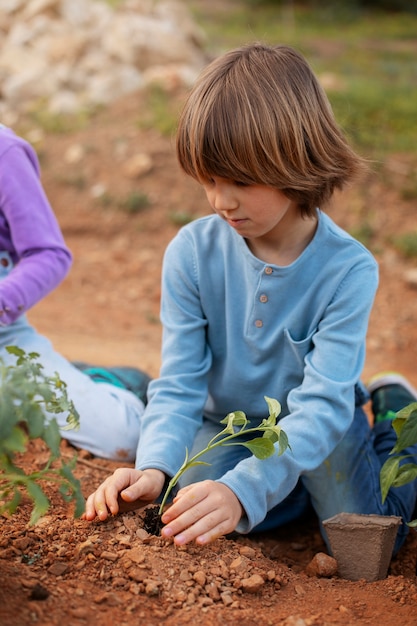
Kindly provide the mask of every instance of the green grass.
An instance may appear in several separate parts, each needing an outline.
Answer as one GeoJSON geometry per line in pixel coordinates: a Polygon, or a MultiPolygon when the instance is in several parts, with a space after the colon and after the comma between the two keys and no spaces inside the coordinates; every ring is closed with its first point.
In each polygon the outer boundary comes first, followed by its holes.
{"type": "Polygon", "coordinates": [[[409,259],[413,259],[417,258],[417,231],[406,233],[393,237],[392,242],[395,248],[405,257],[409,259]]]}
{"type": "Polygon", "coordinates": [[[367,220],[363,222],[358,224],[355,228],[350,228],[349,232],[353,237],[359,241],[368,248],[371,248],[373,241],[372,241],[375,234],[374,228],[372,226],[367,220]]]}
{"type": "Polygon", "coordinates": [[[189,223],[195,219],[193,215],[191,213],[187,212],[176,211],[172,211],[171,213],[170,211],[169,218],[170,222],[177,226],[183,226],[189,223]]]}
{"type": "Polygon", "coordinates": [[[145,129],[154,128],[158,130],[161,134],[168,137],[173,135],[175,131],[179,113],[178,106],[173,98],[171,98],[169,93],[158,84],[149,86],[145,93],[145,98],[146,108],[141,112],[141,116],[138,120],[138,126],[145,129]]]}
{"type": "Polygon", "coordinates": [[[29,114],[29,118],[39,127],[48,132],[56,134],[69,134],[85,128],[94,112],[94,109],[89,110],[83,109],[74,114],[57,114],[49,112],[46,105],[42,100],[32,104],[29,114]]]}
{"type": "Polygon", "coordinates": [[[149,207],[151,203],[148,194],[142,192],[136,191],[132,191],[127,197],[123,199],[118,202],[118,206],[126,212],[130,214],[136,214],[140,212],[149,207]]]}
{"type": "Polygon", "coordinates": [[[212,9],[208,2],[202,12],[201,3],[189,2],[196,20],[206,32],[209,50],[212,55],[255,40],[292,45],[304,54],[319,77],[325,75],[335,77],[336,87],[326,89],[337,119],[360,150],[379,159],[391,152],[414,152],[417,133],[417,77],[416,50],[417,14],[362,10],[353,3],[322,3],[314,8],[282,2],[266,3],[253,0],[230,0],[220,8],[217,2],[212,9]]]}

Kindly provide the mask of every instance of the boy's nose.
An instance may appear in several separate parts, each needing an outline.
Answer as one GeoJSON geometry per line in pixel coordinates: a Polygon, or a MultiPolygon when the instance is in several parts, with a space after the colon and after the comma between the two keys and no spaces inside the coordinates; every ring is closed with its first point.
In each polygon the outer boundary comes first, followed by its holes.
{"type": "Polygon", "coordinates": [[[238,207],[238,202],[236,197],[231,186],[223,186],[217,187],[214,191],[213,200],[213,204],[214,208],[218,211],[227,211],[235,209],[238,207]]]}

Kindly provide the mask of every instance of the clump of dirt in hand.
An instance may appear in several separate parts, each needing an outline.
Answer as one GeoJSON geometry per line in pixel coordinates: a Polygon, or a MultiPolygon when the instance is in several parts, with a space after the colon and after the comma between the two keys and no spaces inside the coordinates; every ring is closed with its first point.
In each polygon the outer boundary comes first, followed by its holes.
{"type": "Polygon", "coordinates": [[[143,528],[150,534],[156,536],[160,536],[163,525],[159,511],[159,506],[151,506],[144,509],[143,520],[143,528]]]}

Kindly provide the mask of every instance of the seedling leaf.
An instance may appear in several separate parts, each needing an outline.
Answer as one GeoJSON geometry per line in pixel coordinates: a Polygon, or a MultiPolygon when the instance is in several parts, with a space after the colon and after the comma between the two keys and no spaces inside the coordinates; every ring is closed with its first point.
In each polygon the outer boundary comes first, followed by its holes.
{"type": "Polygon", "coordinates": [[[380,476],[380,483],[382,499],[382,503],[384,503],[386,499],[389,490],[394,481],[397,474],[400,460],[399,457],[389,457],[384,464],[381,469],[380,476]]]}
{"type": "Polygon", "coordinates": [[[269,415],[275,418],[275,421],[281,412],[281,405],[278,400],[265,396],[264,395],[265,400],[267,403],[269,410],[269,415]]]}
{"type": "Polygon", "coordinates": [[[263,437],[259,437],[243,443],[240,445],[243,445],[250,450],[255,457],[261,460],[267,459],[274,454],[275,448],[273,442],[268,438],[263,437]]]}
{"type": "Polygon", "coordinates": [[[45,418],[39,406],[35,406],[32,411],[30,415],[30,419],[27,419],[27,426],[29,433],[30,438],[33,439],[41,437],[44,429],[44,424],[45,418]]]}
{"type": "Polygon", "coordinates": [[[206,466],[210,466],[211,464],[207,462],[201,461],[190,461],[190,463],[186,465],[188,470],[189,468],[201,465],[206,466]]]}
{"type": "MultiPolygon", "coordinates": [[[[404,485],[414,480],[417,476],[417,465],[410,463],[399,466],[397,473],[394,480],[392,484],[393,487],[399,487],[404,485]]],[[[404,456],[400,458],[405,458],[404,456]]]]}
{"type": "MultiPolygon", "coordinates": [[[[397,441],[390,453],[391,456],[386,460],[381,469],[380,474],[381,496],[383,504],[391,487],[400,487],[417,479],[417,463],[414,462],[401,464],[401,462],[408,458],[416,459],[414,454],[400,454],[416,444],[417,444],[417,402],[414,402],[409,405],[397,413],[393,421],[393,426],[397,436],[397,441]]],[[[417,520],[413,520],[407,524],[412,527],[417,527],[417,520]]]]}
{"type": "Polygon", "coordinates": [[[30,525],[36,524],[40,517],[46,513],[49,507],[49,501],[39,485],[32,480],[28,480],[26,484],[27,491],[33,501],[33,508],[30,520],[30,525]]]}
{"type": "Polygon", "coordinates": [[[45,441],[54,457],[58,457],[60,453],[59,445],[60,446],[61,437],[58,424],[55,418],[52,418],[49,422],[45,427],[43,437],[44,441],[45,441]]]}
{"type": "Polygon", "coordinates": [[[227,424],[223,432],[226,433],[235,433],[235,427],[241,426],[244,427],[248,424],[247,418],[244,412],[240,411],[236,411],[228,414],[224,419],[219,422],[222,424],[227,424]]]}
{"type": "Polygon", "coordinates": [[[285,452],[287,448],[291,449],[288,439],[287,435],[281,428],[280,432],[279,441],[279,448],[278,455],[280,456],[285,452]]]}
{"type": "Polygon", "coordinates": [[[2,451],[6,454],[17,452],[21,453],[25,452],[28,438],[20,426],[14,426],[12,430],[7,439],[3,440],[1,446],[2,451]]]}
{"type": "Polygon", "coordinates": [[[21,500],[21,490],[26,491],[33,501],[33,507],[30,523],[34,523],[49,509],[49,500],[39,484],[43,480],[59,483],[61,493],[68,500],[74,499],[76,503],[76,515],[80,516],[84,508],[84,502],[79,481],[74,478],[71,470],[76,462],[66,464],[61,461],[61,467],[51,466],[60,460],[60,446],[61,436],[57,421],[49,415],[67,413],[68,428],[79,423],[79,416],[72,402],[67,396],[66,385],[56,373],[52,378],[44,373],[42,364],[37,361],[39,355],[34,352],[28,353],[16,346],[9,346],[5,349],[16,358],[16,364],[7,366],[0,357],[0,387],[1,391],[0,412],[0,515],[4,512],[15,513],[21,500]],[[25,453],[29,440],[42,438],[49,450],[49,456],[42,469],[27,475],[14,461],[18,453],[25,453]]]}
{"type": "Polygon", "coordinates": [[[14,514],[18,507],[21,501],[21,497],[22,497],[20,492],[16,487],[13,491],[13,495],[11,499],[8,501],[6,507],[5,505],[5,510],[7,510],[9,514],[14,514]]]}
{"type": "Polygon", "coordinates": [[[397,453],[417,443],[417,403],[413,403],[398,413],[393,422],[393,426],[397,434],[397,442],[391,453],[397,453]]]}

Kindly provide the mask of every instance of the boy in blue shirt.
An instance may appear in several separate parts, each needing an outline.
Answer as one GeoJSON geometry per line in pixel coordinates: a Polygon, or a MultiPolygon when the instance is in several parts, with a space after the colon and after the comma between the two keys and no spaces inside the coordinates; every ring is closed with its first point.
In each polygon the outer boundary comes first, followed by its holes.
{"type": "MultiPolygon", "coordinates": [[[[343,187],[365,169],[362,159],[352,150],[335,121],[326,96],[304,58],[290,47],[254,44],[229,52],[212,62],[201,74],[183,109],[177,133],[177,154],[183,170],[203,185],[213,213],[184,227],[167,248],[163,265],[161,316],[163,327],[162,365],[159,379],[150,382],[147,406],[140,427],[135,469],[120,468],[87,499],[85,519],[104,518],[119,511],[120,501],[141,505],[159,498],[167,478],[173,476],[183,461],[185,448],[199,452],[222,427],[219,423],[229,411],[244,410],[253,425],[265,418],[265,395],[278,399],[282,406],[280,422],[292,449],[260,461],[244,447],[223,447],[203,459],[211,465],[197,466],[186,474],[172,505],[164,512],[162,535],[182,545],[194,540],[201,545],[232,531],[245,533],[273,528],[300,516],[312,504],[321,522],[339,512],[395,514],[409,520],[416,500],[416,485],[403,487],[381,504],[378,472],[396,437],[386,420],[372,430],[362,407],[369,397],[360,380],[365,357],[365,343],[368,321],[378,283],[377,263],[369,252],[321,211],[336,189],[343,187]]],[[[403,527],[397,542],[397,549],[406,535],[403,527]]]]}

